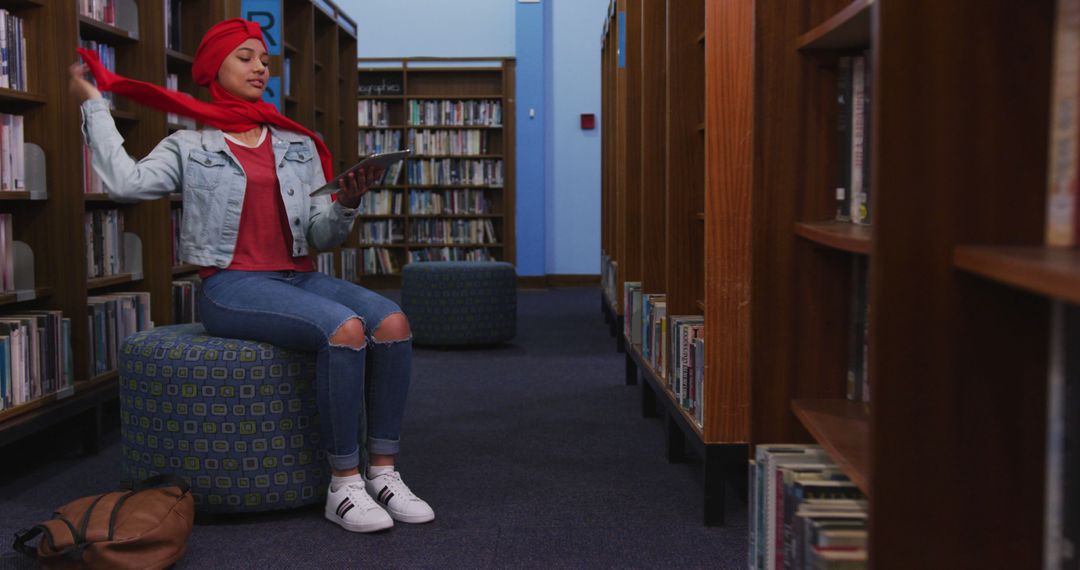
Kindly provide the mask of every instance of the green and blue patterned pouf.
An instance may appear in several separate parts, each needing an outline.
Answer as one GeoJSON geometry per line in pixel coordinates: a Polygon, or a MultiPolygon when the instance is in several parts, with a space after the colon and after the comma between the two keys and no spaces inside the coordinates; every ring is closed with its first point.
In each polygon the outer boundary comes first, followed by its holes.
{"type": "Polygon", "coordinates": [[[415,262],[404,266],[402,273],[401,308],[408,319],[412,331],[414,344],[445,347],[493,344],[512,339],[516,334],[517,310],[517,280],[514,266],[506,262],[415,262]]]}
{"type": "Polygon", "coordinates": [[[208,336],[200,324],[161,327],[129,336],[121,347],[119,378],[124,473],[134,481],[162,472],[177,474],[190,482],[198,513],[252,512],[292,508],[324,501],[330,471],[319,441],[314,392],[315,354],[291,351],[264,343],[208,336]]]}

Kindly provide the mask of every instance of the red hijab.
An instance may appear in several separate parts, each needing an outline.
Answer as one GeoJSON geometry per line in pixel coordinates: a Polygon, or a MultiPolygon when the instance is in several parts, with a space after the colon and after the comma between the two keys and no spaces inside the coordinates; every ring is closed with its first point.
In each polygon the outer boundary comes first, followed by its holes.
{"type": "Polygon", "coordinates": [[[265,45],[260,25],[240,18],[233,18],[219,23],[208,30],[196,51],[192,72],[196,85],[209,86],[212,102],[204,102],[187,95],[152,84],[127,78],[111,72],[102,65],[95,52],[81,48],[77,49],[96,80],[98,89],[123,95],[149,107],[189,117],[227,132],[237,132],[249,130],[268,124],[309,136],[315,142],[326,179],[332,178],[332,155],[324,142],[309,130],[281,114],[274,106],[264,101],[250,102],[228,93],[216,80],[218,70],[228,55],[247,39],[257,39],[265,45]]]}

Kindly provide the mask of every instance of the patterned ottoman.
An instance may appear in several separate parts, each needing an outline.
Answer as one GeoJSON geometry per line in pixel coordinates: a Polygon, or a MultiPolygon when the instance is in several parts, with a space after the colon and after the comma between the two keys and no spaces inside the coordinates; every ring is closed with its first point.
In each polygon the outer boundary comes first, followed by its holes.
{"type": "Polygon", "coordinates": [[[412,331],[414,344],[438,346],[455,346],[493,344],[514,338],[516,331],[517,301],[517,282],[514,266],[506,262],[415,262],[404,266],[402,273],[401,307],[408,319],[412,331]]]}
{"type": "Polygon", "coordinates": [[[131,335],[122,343],[119,374],[124,473],[134,481],[162,472],[174,473],[190,481],[199,514],[264,511],[291,508],[324,501],[330,469],[320,445],[313,388],[315,365],[314,354],[289,351],[265,343],[208,336],[200,324],[165,326],[131,335]]]}

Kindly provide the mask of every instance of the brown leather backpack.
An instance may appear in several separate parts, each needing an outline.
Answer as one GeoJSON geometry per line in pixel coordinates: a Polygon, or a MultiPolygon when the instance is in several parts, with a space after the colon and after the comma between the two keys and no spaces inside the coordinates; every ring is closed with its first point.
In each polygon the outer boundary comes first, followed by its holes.
{"type": "Polygon", "coordinates": [[[172,565],[183,556],[194,520],[194,504],[187,481],[173,475],[158,475],[123,490],[77,499],[57,509],[52,519],[16,534],[15,549],[39,560],[43,568],[54,569],[85,568],[162,569],[172,565]],[[35,548],[26,543],[43,534],[35,548]]]}

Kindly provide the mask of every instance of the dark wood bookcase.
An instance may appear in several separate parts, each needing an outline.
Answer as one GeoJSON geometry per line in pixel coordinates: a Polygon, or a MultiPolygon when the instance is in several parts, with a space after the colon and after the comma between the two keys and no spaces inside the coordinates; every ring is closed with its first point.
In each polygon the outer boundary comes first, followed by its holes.
{"type": "Polygon", "coordinates": [[[603,216],[602,247],[617,277],[615,290],[605,291],[603,306],[613,322],[619,349],[626,352],[627,384],[642,382],[642,412],[649,417],[662,408],[668,437],[668,460],[681,462],[688,442],[701,459],[704,471],[704,523],[723,524],[725,487],[744,488],[747,445],[750,440],[748,335],[749,321],[749,199],[751,140],[745,136],[751,125],[750,11],[738,5],[722,5],[702,1],[618,0],[611,5],[603,43],[603,216]],[[705,316],[704,421],[700,426],[679,404],[661,376],[642,355],[641,347],[624,336],[623,282],[641,282],[643,294],[666,294],[667,315],[701,315],[705,316]]]}
{"type": "MultiPolygon", "coordinates": [[[[157,326],[174,323],[171,284],[174,277],[195,273],[196,266],[171,266],[171,209],[183,207],[179,194],[150,202],[123,205],[102,194],[83,194],[81,115],[68,90],[67,67],[77,59],[75,52],[80,36],[115,46],[118,73],[164,86],[168,73],[178,74],[180,90],[206,100],[209,90],[194,87],[190,74],[194,52],[204,32],[215,22],[241,15],[240,0],[182,0],[180,49],[166,49],[165,0],[134,0],[138,12],[137,31],[104,24],[78,14],[77,2],[21,0],[0,0],[0,6],[25,19],[29,89],[26,93],[0,89],[0,111],[25,116],[25,139],[43,148],[47,167],[47,198],[42,200],[24,193],[5,192],[0,197],[0,212],[13,214],[14,239],[27,243],[34,252],[35,290],[33,296],[0,294],[0,313],[34,309],[62,310],[72,321],[74,395],[60,399],[50,396],[0,412],[0,446],[62,420],[84,416],[94,423],[85,432],[92,447],[101,428],[101,404],[116,397],[116,371],[88,378],[86,312],[88,295],[144,290],[151,293],[151,318],[157,326]],[[84,263],[83,213],[97,209],[120,209],[125,217],[125,231],[138,236],[142,246],[141,272],[90,279],[84,263]]],[[[355,106],[356,24],[330,2],[303,0],[284,0],[286,52],[294,56],[292,75],[297,95],[283,103],[285,113],[313,130],[322,132],[340,166],[357,154],[355,120],[345,120],[355,106]],[[314,98],[316,81],[334,88],[320,89],[322,100],[314,98]],[[321,72],[312,64],[317,60],[326,66],[321,72]],[[315,108],[331,113],[319,119],[315,108]]],[[[128,152],[137,158],[144,156],[164,137],[183,126],[168,123],[165,115],[117,96],[114,116],[128,152]]],[[[282,58],[273,58],[271,74],[281,75],[282,58]]]]}
{"type": "MultiPolygon", "coordinates": [[[[451,158],[502,160],[503,185],[480,186],[457,184],[424,185],[411,183],[406,163],[396,184],[373,187],[374,191],[388,190],[403,198],[401,214],[358,216],[357,227],[365,222],[393,220],[403,225],[404,239],[388,244],[370,244],[362,242],[357,230],[347,243],[361,251],[370,248],[386,248],[397,268],[405,266],[410,251],[442,247],[487,248],[495,260],[514,263],[516,259],[515,214],[515,76],[516,60],[512,58],[452,58],[419,57],[415,58],[360,58],[358,62],[358,85],[385,81],[400,86],[400,92],[393,94],[359,93],[358,100],[387,103],[390,121],[386,126],[358,126],[359,134],[352,137],[354,145],[367,132],[399,132],[401,137],[401,148],[408,147],[410,131],[439,130],[480,132],[487,138],[488,152],[477,155],[425,155],[415,152],[408,163],[432,159],[451,158]],[[457,101],[492,100],[501,102],[501,124],[496,126],[410,125],[409,120],[409,101],[457,101]],[[410,238],[412,225],[428,220],[491,220],[498,243],[464,244],[435,244],[413,243],[410,238]],[[410,190],[444,190],[471,189],[483,191],[490,208],[490,214],[450,214],[418,215],[409,211],[410,190]]],[[[400,285],[400,273],[387,274],[361,274],[361,282],[371,287],[395,287],[400,285]]]]}

